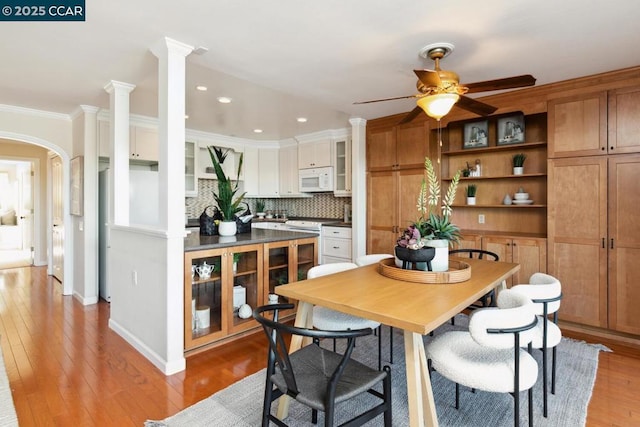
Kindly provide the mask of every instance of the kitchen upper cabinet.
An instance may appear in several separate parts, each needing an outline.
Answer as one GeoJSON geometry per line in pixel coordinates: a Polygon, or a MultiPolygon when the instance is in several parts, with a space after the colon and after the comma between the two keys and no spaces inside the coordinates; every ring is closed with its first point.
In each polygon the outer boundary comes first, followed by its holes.
{"type": "Polygon", "coordinates": [[[427,122],[411,123],[390,127],[379,127],[374,124],[367,131],[367,171],[373,171],[407,169],[424,167],[424,160],[429,152],[429,127],[427,122]]]}
{"type": "MultiPolygon", "coordinates": [[[[198,178],[209,179],[217,179],[211,158],[208,148],[209,146],[213,146],[213,144],[200,143],[196,147],[198,148],[196,157],[197,159],[197,174],[198,178]]],[[[226,176],[234,180],[236,179],[239,162],[242,151],[234,148],[224,147],[220,147],[227,151],[227,155],[224,162],[222,164],[222,168],[226,176]]],[[[242,182],[246,169],[246,159],[239,178],[242,182]]]]}
{"type": "Polygon", "coordinates": [[[188,141],[185,141],[185,197],[197,197],[198,191],[198,179],[196,171],[198,163],[198,151],[197,143],[188,141]]]}
{"type": "Polygon", "coordinates": [[[279,197],[279,158],[278,149],[271,148],[260,149],[246,146],[244,154],[244,189],[248,197],[279,197]]]}
{"type": "Polygon", "coordinates": [[[279,194],[282,196],[291,196],[300,194],[299,190],[298,167],[298,146],[288,146],[286,147],[282,147],[279,151],[279,194]]]}
{"type": "Polygon", "coordinates": [[[613,90],[608,92],[608,152],[612,154],[633,153],[640,152],[640,87],[613,90]]]}
{"type": "Polygon", "coordinates": [[[132,126],[130,130],[130,160],[145,161],[153,161],[157,162],[159,158],[159,148],[158,133],[156,129],[132,126]]]}
{"type": "Polygon", "coordinates": [[[301,143],[298,146],[298,165],[299,169],[315,168],[332,166],[332,161],[331,140],[321,140],[321,141],[301,143]]]}
{"type": "Polygon", "coordinates": [[[335,160],[334,175],[334,181],[335,187],[334,192],[334,196],[340,197],[342,196],[347,197],[351,196],[352,169],[351,158],[351,139],[345,138],[335,142],[334,145],[335,160]]]}

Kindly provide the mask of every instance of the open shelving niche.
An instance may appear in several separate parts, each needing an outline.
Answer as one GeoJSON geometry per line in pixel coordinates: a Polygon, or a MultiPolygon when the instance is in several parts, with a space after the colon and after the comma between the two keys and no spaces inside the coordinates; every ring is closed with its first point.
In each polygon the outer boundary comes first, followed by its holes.
{"type": "MultiPolygon", "coordinates": [[[[452,221],[465,233],[493,234],[500,233],[507,233],[518,236],[545,237],[547,222],[547,113],[539,113],[524,116],[525,126],[525,135],[524,142],[507,145],[497,145],[497,119],[522,113],[515,112],[495,116],[454,122],[450,122],[441,132],[442,145],[438,153],[441,160],[442,194],[445,195],[455,171],[462,170],[480,160],[481,176],[473,177],[461,177],[453,209],[452,221]],[[488,120],[488,147],[463,149],[464,125],[481,120],[488,120]],[[506,205],[502,202],[506,194],[513,198],[515,192],[521,187],[530,194],[530,198],[535,203],[528,205],[506,205]],[[524,175],[513,175],[512,156],[517,153],[525,153],[527,157],[524,166],[524,175]],[[477,184],[477,205],[466,205],[465,189],[468,184],[477,184]],[[479,215],[484,215],[484,224],[479,223],[479,215]]],[[[433,140],[438,140],[438,128],[431,131],[433,140]]]]}

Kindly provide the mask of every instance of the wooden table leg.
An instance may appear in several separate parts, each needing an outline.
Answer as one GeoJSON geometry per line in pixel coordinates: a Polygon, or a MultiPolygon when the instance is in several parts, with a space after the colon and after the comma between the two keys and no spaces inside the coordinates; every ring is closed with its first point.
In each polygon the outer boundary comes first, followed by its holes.
{"type": "MultiPolygon", "coordinates": [[[[313,328],[313,304],[299,301],[294,325],[297,327],[308,328],[313,328]]],[[[281,421],[288,416],[288,411],[290,403],[290,397],[285,395],[280,397],[278,404],[277,416],[281,421]]],[[[292,335],[289,349],[289,353],[299,350],[304,345],[308,345],[309,341],[306,337],[302,337],[298,335],[292,335]]]]}
{"type": "Polygon", "coordinates": [[[438,423],[435,405],[426,360],[422,335],[408,331],[404,331],[407,384],[407,390],[409,413],[409,422],[410,426],[414,427],[427,425],[437,427],[438,423]]]}

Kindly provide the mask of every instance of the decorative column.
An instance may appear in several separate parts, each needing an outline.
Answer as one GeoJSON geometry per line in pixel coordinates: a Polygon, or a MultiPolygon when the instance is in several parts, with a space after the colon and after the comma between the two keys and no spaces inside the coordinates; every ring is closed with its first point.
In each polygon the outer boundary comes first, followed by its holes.
{"type": "Polygon", "coordinates": [[[135,85],[111,80],[104,88],[110,96],[110,125],[111,129],[110,154],[111,179],[110,186],[113,198],[108,212],[109,222],[119,225],[129,225],[129,173],[130,101],[129,93],[135,89],[135,85]]]}
{"type": "Polygon", "coordinates": [[[366,254],[366,179],[366,120],[361,118],[353,118],[348,120],[352,126],[352,153],[351,157],[352,161],[352,253],[353,259],[366,254]]]}

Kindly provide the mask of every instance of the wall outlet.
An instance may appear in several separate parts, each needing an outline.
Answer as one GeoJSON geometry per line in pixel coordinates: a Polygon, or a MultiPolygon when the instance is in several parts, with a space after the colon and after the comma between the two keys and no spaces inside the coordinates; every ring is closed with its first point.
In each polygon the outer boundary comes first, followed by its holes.
{"type": "Polygon", "coordinates": [[[484,224],[485,222],[485,215],[483,214],[479,214],[478,217],[478,223],[480,224],[484,224]]]}

